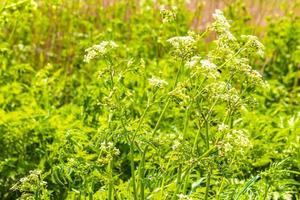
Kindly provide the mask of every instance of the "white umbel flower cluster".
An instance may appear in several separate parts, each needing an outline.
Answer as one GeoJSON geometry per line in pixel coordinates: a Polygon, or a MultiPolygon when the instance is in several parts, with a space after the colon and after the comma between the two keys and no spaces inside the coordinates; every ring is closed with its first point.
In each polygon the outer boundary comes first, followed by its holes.
{"type": "Polygon", "coordinates": [[[204,76],[208,78],[217,79],[220,75],[220,74],[216,65],[209,60],[207,59],[202,59],[201,61],[201,57],[197,56],[193,56],[188,62],[186,62],[185,66],[190,69],[195,70],[199,73],[203,74],[204,76]]]}
{"type": "Polygon", "coordinates": [[[254,53],[259,56],[262,57],[264,56],[264,49],[265,49],[264,45],[260,42],[256,36],[250,35],[241,35],[241,39],[245,41],[246,41],[246,47],[248,52],[253,53],[254,53]]]}
{"type": "Polygon", "coordinates": [[[228,32],[230,28],[231,27],[229,23],[225,17],[223,13],[224,12],[218,9],[217,8],[213,14],[213,17],[214,21],[212,25],[212,27],[217,33],[221,33],[228,32]]]}
{"type": "Polygon", "coordinates": [[[185,67],[189,68],[193,69],[191,68],[196,68],[197,66],[197,64],[198,66],[201,60],[201,57],[197,56],[193,56],[190,60],[186,62],[185,67]]]}
{"type": "Polygon", "coordinates": [[[85,50],[86,54],[84,57],[84,62],[89,63],[89,62],[97,57],[103,57],[107,55],[111,52],[111,50],[115,49],[119,46],[113,41],[102,41],[101,43],[97,45],[93,45],[93,46],[85,50]]]}
{"type": "Polygon", "coordinates": [[[175,36],[177,37],[173,37],[167,40],[167,42],[168,42],[175,48],[181,48],[183,46],[189,46],[195,43],[195,41],[193,37],[191,36],[175,36]]]}
{"type": "Polygon", "coordinates": [[[201,65],[204,69],[211,70],[217,69],[217,66],[215,64],[208,60],[202,60],[200,61],[201,65]]]}
{"type": "Polygon", "coordinates": [[[222,142],[221,141],[218,147],[220,155],[227,155],[232,153],[232,151],[236,151],[236,153],[238,153],[243,154],[244,152],[247,148],[251,148],[252,146],[251,142],[245,132],[241,130],[233,130],[226,134],[226,136],[222,142]]]}
{"type": "Polygon", "coordinates": [[[175,57],[178,57],[182,59],[186,59],[190,58],[194,54],[196,47],[196,40],[191,36],[175,36],[177,37],[173,37],[167,40],[168,43],[172,45],[173,49],[173,53],[175,57]]]}
{"type": "Polygon", "coordinates": [[[167,83],[166,81],[161,79],[154,76],[153,76],[149,79],[148,79],[151,86],[155,87],[162,88],[168,85],[168,81],[167,83]]]}
{"type": "Polygon", "coordinates": [[[241,99],[239,95],[237,90],[230,84],[226,82],[222,81],[217,81],[206,86],[206,90],[207,90],[211,99],[217,99],[224,102],[232,103],[238,105],[238,103],[240,103],[241,99]]]}
{"type": "Polygon", "coordinates": [[[160,13],[162,20],[162,21],[165,25],[165,23],[170,23],[175,21],[176,19],[176,15],[174,11],[172,10],[164,9],[166,8],[162,7],[160,9],[160,13]]]}

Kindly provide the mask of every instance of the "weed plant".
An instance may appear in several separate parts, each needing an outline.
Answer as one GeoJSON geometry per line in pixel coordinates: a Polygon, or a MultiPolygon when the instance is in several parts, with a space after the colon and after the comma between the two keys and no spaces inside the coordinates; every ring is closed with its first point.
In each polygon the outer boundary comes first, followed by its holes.
{"type": "MultiPolygon", "coordinates": [[[[96,0],[80,1],[25,1],[4,0],[0,5],[0,146],[0,199],[79,199],[120,200],[129,199],[138,200],[247,199],[300,199],[300,140],[299,69],[299,18],[292,10],[280,17],[271,17],[265,27],[256,28],[246,23],[251,17],[242,1],[235,1],[222,11],[217,8],[212,15],[213,21],[205,26],[205,30],[191,29],[191,22],[195,16],[188,8],[185,1],[120,1],[107,5],[98,5],[96,0]]],[[[294,2],[296,12],[298,4],[294,2]]]]}

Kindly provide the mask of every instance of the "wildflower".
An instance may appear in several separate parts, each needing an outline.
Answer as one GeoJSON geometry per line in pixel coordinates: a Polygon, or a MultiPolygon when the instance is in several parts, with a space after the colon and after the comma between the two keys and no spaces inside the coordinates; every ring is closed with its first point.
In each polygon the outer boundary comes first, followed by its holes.
{"type": "Polygon", "coordinates": [[[251,83],[253,83],[255,85],[261,86],[265,86],[265,81],[264,83],[263,78],[261,74],[256,70],[249,69],[251,70],[246,71],[246,75],[247,75],[251,83]]]}
{"type": "Polygon", "coordinates": [[[182,100],[183,101],[187,101],[191,98],[186,94],[187,92],[187,91],[186,87],[184,83],[179,83],[173,91],[169,92],[169,96],[170,95],[177,98],[182,100]]]}
{"type": "Polygon", "coordinates": [[[201,60],[200,62],[203,68],[211,70],[209,69],[215,69],[218,67],[216,65],[208,60],[201,60]]]}
{"type": "Polygon", "coordinates": [[[216,79],[220,76],[220,73],[219,73],[216,65],[209,60],[206,59],[202,60],[201,59],[199,56],[194,56],[188,62],[187,61],[185,65],[188,69],[189,68],[193,69],[199,72],[204,74],[206,77],[216,79]]]}
{"type": "Polygon", "coordinates": [[[222,132],[228,129],[229,127],[229,126],[223,123],[221,123],[218,127],[218,132],[222,132]]]}
{"type": "Polygon", "coordinates": [[[201,69],[205,72],[207,77],[211,78],[216,79],[220,76],[220,74],[217,69],[217,66],[215,64],[208,60],[202,60],[200,61],[201,65],[201,69]]]}
{"type": "Polygon", "coordinates": [[[213,19],[215,20],[212,25],[213,30],[214,30],[218,33],[225,33],[229,32],[230,27],[231,27],[229,23],[225,17],[223,13],[224,12],[218,9],[216,9],[213,15],[213,19]]]}
{"type": "Polygon", "coordinates": [[[244,131],[238,130],[233,130],[232,133],[233,134],[232,137],[235,138],[235,144],[238,146],[242,147],[246,147],[250,145],[250,142],[248,138],[243,132],[244,131]]]}
{"type": "Polygon", "coordinates": [[[115,42],[111,41],[104,41],[97,45],[94,45],[91,47],[85,50],[86,51],[86,55],[84,57],[84,62],[86,62],[88,63],[95,58],[99,56],[102,57],[106,56],[112,50],[117,48],[118,46],[115,42]]]}
{"type": "Polygon", "coordinates": [[[182,194],[177,194],[178,198],[181,200],[193,200],[191,198],[186,195],[182,194]]]}
{"type": "Polygon", "coordinates": [[[178,57],[182,59],[188,59],[194,55],[196,48],[196,40],[191,36],[176,36],[178,37],[173,37],[167,40],[167,42],[173,46],[173,53],[175,57],[178,57]]]}
{"type": "Polygon", "coordinates": [[[197,56],[193,56],[188,62],[186,62],[185,66],[188,68],[194,68],[200,63],[201,57],[197,56]]]}
{"type": "Polygon", "coordinates": [[[150,86],[151,85],[154,87],[163,88],[163,87],[168,85],[168,83],[164,80],[158,78],[154,76],[151,76],[153,77],[149,79],[150,86]]]}
{"type": "Polygon", "coordinates": [[[273,192],[273,199],[276,200],[280,199],[280,193],[276,191],[277,192],[273,192]]]}
{"type": "MultiPolygon", "coordinates": [[[[219,51],[221,50],[227,52],[225,51],[230,51],[237,48],[237,45],[238,47],[237,41],[233,34],[230,31],[230,27],[231,27],[229,23],[225,17],[222,11],[217,9],[213,15],[214,21],[211,26],[212,30],[214,30],[218,35],[218,40],[217,38],[216,43],[218,46],[219,51]]],[[[229,52],[225,54],[230,54],[229,52]]]]}
{"type": "Polygon", "coordinates": [[[183,46],[189,46],[194,44],[195,42],[194,38],[191,36],[175,36],[177,37],[173,37],[167,40],[167,42],[169,42],[174,48],[178,48],[177,49],[182,47],[183,46]]]}
{"type": "Polygon", "coordinates": [[[241,38],[243,40],[246,42],[246,47],[244,48],[246,48],[248,52],[253,53],[254,53],[259,56],[262,57],[264,56],[264,45],[260,42],[256,36],[250,35],[242,35],[241,38]]]}
{"type": "Polygon", "coordinates": [[[174,151],[178,149],[178,148],[181,144],[182,143],[178,140],[175,140],[172,146],[172,150],[174,150],[174,151]]]}
{"type": "Polygon", "coordinates": [[[165,9],[163,6],[160,10],[160,14],[162,18],[162,22],[164,23],[168,23],[173,22],[176,20],[176,15],[174,11],[165,9]]]}
{"type": "Polygon", "coordinates": [[[291,194],[287,193],[286,192],[283,196],[285,200],[292,200],[293,198],[293,196],[291,194]]]}
{"type": "Polygon", "coordinates": [[[114,156],[118,156],[120,153],[119,149],[116,148],[112,142],[102,142],[100,145],[100,149],[111,157],[114,156]]]}
{"type": "Polygon", "coordinates": [[[28,177],[24,177],[20,179],[20,182],[23,183],[27,182],[29,180],[28,177]]]}

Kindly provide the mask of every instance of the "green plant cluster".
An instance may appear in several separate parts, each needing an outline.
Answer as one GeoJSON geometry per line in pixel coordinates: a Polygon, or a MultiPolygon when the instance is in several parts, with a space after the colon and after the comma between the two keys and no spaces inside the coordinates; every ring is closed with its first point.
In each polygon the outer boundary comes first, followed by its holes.
{"type": "Polygon", "coordinates": [[[60,199],[139,200],[258,199],[291,200],[300,198],[300,21],[296,13],[300,2],[294,1],[295,11],[283,9],[280,17],[269,17],[265,26],[254,27],[248,23],[253,18],[242,1],[233,1],[223,11],[216,9],[212,14],[212,22],[205,25],[205,30],[192,29],[191,23],[200,11],[192,12],[184,0],[134,1],[122,0],[112,3],[95,0],[51,0],[47,1],[21,0],[2,0],[0,6],[0,199],[60,199]]]}

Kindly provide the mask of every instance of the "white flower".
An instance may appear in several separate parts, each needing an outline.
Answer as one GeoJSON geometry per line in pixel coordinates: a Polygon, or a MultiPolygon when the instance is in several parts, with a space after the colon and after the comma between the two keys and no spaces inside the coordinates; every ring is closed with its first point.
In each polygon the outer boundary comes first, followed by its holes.
{"type": "Polygon", "coordinates": [[[258,56],[263,57],[264,55],[264,49],[265,49],[264,45],[260,42],[256,36],[250,35],[241,35],[241,39],[245,41],[246,41],[246,47],[248,51],[256,53],[258,56]]]}
{"type": "Polygon", "coordinates": [[[222,132],[228,129],[229,127],[229,126],[223,123],[218,126],[218,131],[221,132],[222,132]]]}
{"type": "Polygon", "coordinates": [[[177,49],[182,47],[183,46],[188,46],[192,45],[196,42],[192,36],[175,36],[177,37],[173,37],[167,40],[167,42],[169,42],[174,48],[178,48],[177,49]]]}
{"type": "Polygon", "coordinates": [[[291,194],[287,193],[286,192],[283,196],[284,200],[292,200],[293,198],[293,196],[291,194]]]}
{"type": "Polygon", "coordinates": [[[27,182],[29,180],[28,177],[24,177],[20,179],[20,182],[23,183],[27,182]]]}
{"type": "Polygon", "coordinates": [[[247,71],[246,70],[246,75],[248,76],[250,81],[255,85],[262,86],[267,86],[267,85],[263,80],[263,78],[261,74],[256,70],[251,69],[247,71]]]}
{"type": "Polygon", "coordinates": [[[217,66],[215,64],[208,60],[201,60],[200,62],[201,66],[201,70],[206,73],[206,76],[210,78],[217,79],[220,75],[220,74],[217,70],[217,66]]]}
{"type": "Polygon", "coordinates": [[[152,76],[149,80],[150,85],[154,86],[152,87],[157,87],[161,88],[169,84],[164,80],[158,78],[154,76],[152,76]]]}
{"type": "Polygon", "coordinates": [[[177,98],[183,100],[181,101],[186,101],[190,99],[190,97],[186,94],[187,92],[187,88],[186,90],[185,83],[183,82],[179,83],[178,83],[176,87],[175,87],[173,91],[169,92],[169,96],[170,95],[177,98]]]}
{"type": "Polygon", "coordinates": [[[176,20],[176,15],[174,11],[165,9],[166,8],[162,7],[160,9],[160,13],[162,18],[162,22],[164,23],[173,22],[176,20]]]}
{"type": "Polygon", "coordinates": [[[190,60],[186,62],[185,66],[188,68],[195,68],[200,62],[201,57],[197,56],[193,56],[190,60]]]}
{"type": "Polygon", "coordinates": [[[178,148],[181,144],[181,142],[177,140],[176,140],[173,142],[172,149],[173,150],[175,151],[177,148],[178,150],[178,148]]]}
{"type": "Polygon", "coordinates": [[[276,191],[277,192],[273,192],[273,199],[276,200],[280,199],[280,193],[276,191]]]}
{"type": "Polygon", "coordinates": [[[230,28],[231,27],[229,23],[225,17],[223,13],[224,12],[218,9],[216,9],[213,15],[213,19],[215,20],[212,25],[213,29],[214,30],[219,33],[221,33],[228,32],[230,28]]]}
{"type": "Polygon", "coordinates": [[[200,62],[203,68],[208,69],[215,69],[218,67],[216,65],[208,60],[201,60],[200,62]]]}
{"type": "Polygon", "coordinates": [[[118,46],[115,42],[111,41],[102,41],[101,43],[97,45],[93,45],[93,46],[85,50],[86,51],[86,55],[84,57],[84,62],[86,62],[88,63],[93,59],[99,56],[103,57],[104,56],[105,56],[112,50],[117,48],[118,46]]]}
{"type": "Polygon", "coordinates": [[[178,57],[185,60],[190,58],[191,57],[192,57],[195,52],[196,48],[196,40],[191,36],[175,36],[177,37],[173,37],[167,40],[167,42],[173,46],[173,55],[176,57],[178,57]]]}
{"type": "Polygon", "coordinates": [[[177,195],[179,199],[180,200],[193,200],[191,198],[186,195],[182,194],[177,194],[177,195]]]}

